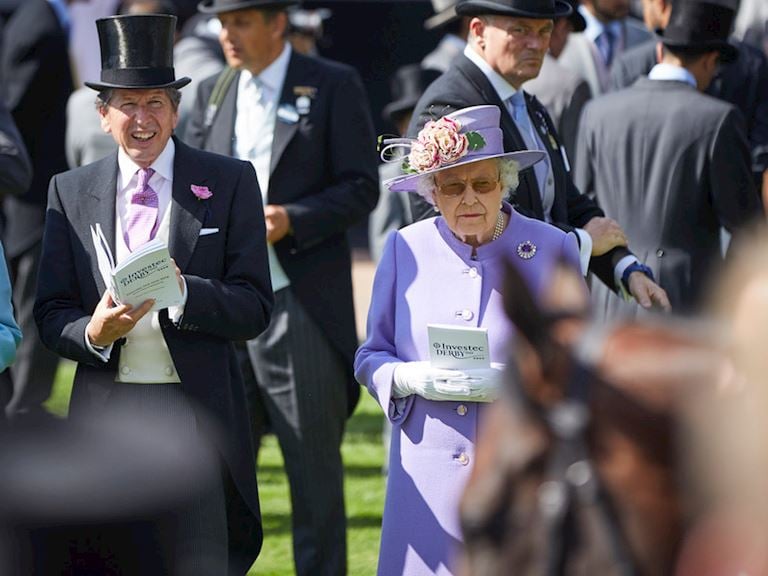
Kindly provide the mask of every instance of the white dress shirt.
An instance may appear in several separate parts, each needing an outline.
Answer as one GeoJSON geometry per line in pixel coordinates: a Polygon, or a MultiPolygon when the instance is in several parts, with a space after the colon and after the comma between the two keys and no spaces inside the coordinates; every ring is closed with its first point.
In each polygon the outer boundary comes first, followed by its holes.
{"type": "MultiPolygon", "coordinates": [[[[251,162],[256,172],[264,204],[267,204],[274,133],[277,120],[277,111],[291,55],[291,44],[287,43],[278,58],[274,61],[256,77],[247,70],[242,70],[239,77],[236,106],[237,110],[234,132],[234,151],[237,158],[251,162]]],[[[290,285],[288,277],[278,260],[273,245],[267,244],[273,292],[290,285]]]]}
{"type": "MultiPolygon", "coordinates": [[[[152,311],[144,316],[126,336],[126,343],[121,354],[117,381],[154,383],[169,382],[180,382],[159,325],[159,311],[152,311]]],[[[124,238],[124,232],[133,191],[137,186],[139,166],[119,147],[118,152],[118,172],[116,192],[115,247],[115,259],[118,264],[131,254],[124,238]]],[[[155,171],[148,183],[158,196],[158,228],[156,236],[168,242],[170,224],[175,144],[171,138],[151,167],[155,171]]],[[[182,277],[183,284],[182,305],[168,308],[169,317],[177,324],[183,314],[187,296],[186,283],[182,277]]],[[[95,348],[90,342],[86,334],[86,347],[103,362],[109,361],[113,345],[95,348]]]]}

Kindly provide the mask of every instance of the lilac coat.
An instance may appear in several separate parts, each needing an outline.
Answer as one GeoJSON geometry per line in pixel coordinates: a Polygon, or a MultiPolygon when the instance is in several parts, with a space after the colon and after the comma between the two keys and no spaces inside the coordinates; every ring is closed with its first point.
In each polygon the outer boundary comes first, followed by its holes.
{"type": "Polygon", "coordinates": [[[472,248],[455,238],[442,217],[421,221],[390,235],[376,273],[367,328],[367,339],[355,356],[356,377],[378,401],[393,424],[389,471],[378,572],[382,576],[453,575],[456,553],[462,540],[458,517],[458,504],[475,458],[475,442],[487,405],[470,402],[430,401],[416,395],[394,400],[391,395],[393,369],[400,362],[429,360],[427,323],[439,323],[488,328],[492,362],[506,362],[512,328],[505,315],[502,300],[503,258],[518,265],[536,295],[540,292],[555,263],[562,257],[578,269],[578,250],[574,236],[542,222],[522,216],[505,203],[504,210],[510,214],[510,222],[500,238],[478,248],[475,261],[471,257],[472,248]],[[529,240],[537,247],[535,257],[525,260],[517,255],[517,246],[529,240]]]}

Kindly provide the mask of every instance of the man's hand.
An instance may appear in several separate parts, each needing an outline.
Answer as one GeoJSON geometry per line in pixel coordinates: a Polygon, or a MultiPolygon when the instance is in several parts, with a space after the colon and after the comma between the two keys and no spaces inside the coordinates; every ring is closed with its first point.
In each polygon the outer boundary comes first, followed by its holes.
{"type": "Polygon", "coordinates": [[[627,283],[631,294],[640,306],[644,308],[649,309],[655,306],[667,312],[671,311],[671,306],[666,291],[657,284],[641,271],[634,271],[629,276],[627,283]]]}
{"type": "Polygon", "coordinates": [[[98,304],[86,329],[87,337],[92,345],[96,346],[105,347],[126,335],[145,314],[150,311],[155,301],[151,299],[144,302],[135,309],[129,305],[122,305],[116,306],[109,291],[107,289],[98,304]]]}
{"type": "Polygon", "coordinates": [[[290,219],[286,210],[283,206],[277,205],[267,205],[264,209],[265,220],[267,235],[267,243],[274,244],[286,236],[290,230],[290,219]]]}
{"type": "Polygon", "coordinates": [[[618,246],[627,246],[628,242],[623,230],[615,220],[605,217],[594,217],[582,228],[589,234],[593,242],[591,257],[599,256],[618,246]]]}

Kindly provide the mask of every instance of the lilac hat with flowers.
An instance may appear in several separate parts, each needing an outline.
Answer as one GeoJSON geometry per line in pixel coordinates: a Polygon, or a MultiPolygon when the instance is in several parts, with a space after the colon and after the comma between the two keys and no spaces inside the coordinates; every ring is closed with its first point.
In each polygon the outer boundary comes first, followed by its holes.
{"type": "Polygon", "coordinates": [[[405,174],[384,182],[391,192],[417,192],[419,180],[442,170],[487,159],[506,158],[514,161],[519,171],[531,166],[545,157],[547,152],[536,150],[530,150],[504,153],[503,134],[500,128],[500,109],[494,105],[481,105],[458,110],[439,119],[427,122],[415,139],[402,138],[386,139],[382,141],[381,158],[386,162],[400,161],[405,174]],[[399,148],[409,148],[408,156],[395,158],[393,152],[399,148]]]}

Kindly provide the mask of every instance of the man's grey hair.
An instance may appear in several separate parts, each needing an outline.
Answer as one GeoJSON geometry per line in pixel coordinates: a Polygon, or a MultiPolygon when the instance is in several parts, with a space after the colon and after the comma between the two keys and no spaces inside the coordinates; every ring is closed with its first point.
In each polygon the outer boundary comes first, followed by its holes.
{"type": "MultiPolygon", "coordinates": [[[[99,92],[96,98],[95,104],[96,108],[99,113],[106,113],[106,112],[114,95],[114,89],[108,88],[99,92]]],[[[175,111],[177,110],[181,100],[181,92],[179,89],[171,87],[166,87],[164,89],[175,111]]]]}
{"type": "MultiPolygon", "coordinates": [[[[502,192],[504,198],[509,198],[519,185],[519,172],[518,168],[519,164],[514,160],[507,158],[500,158],[495,160],[499,169],[499,174],[502,192]]],[[[416,180],[416,192],[432,205],[435,205],[434,196],[436,189],[434,174],[429,174],[421,177],[416,180]]]]}

